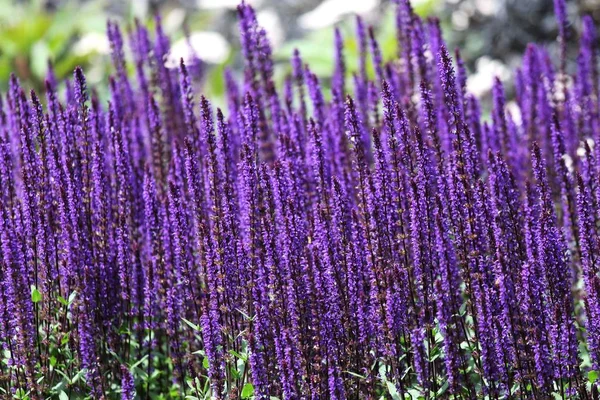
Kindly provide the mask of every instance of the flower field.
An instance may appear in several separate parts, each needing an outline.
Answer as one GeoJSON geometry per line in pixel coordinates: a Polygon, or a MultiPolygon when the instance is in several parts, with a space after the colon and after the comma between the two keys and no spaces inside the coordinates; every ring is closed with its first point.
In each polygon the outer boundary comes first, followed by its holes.
{"type": "Polygon", "coordinates": [[[202,95],[193,78],[199,59],[172,68],[165,63],[171,47],[158,16],[152,33],[139,22],[126,31],[110,21],[107,26],[115,72],[108,83],[109,101],[101,100],[78,67],[69,81],[58,83],[50,69],[43,93],[28,92],[13,75],[0,108],[0,399],[270,399],[598,399],[600,364],[600,145],[600,86],[597,31],[590,17],[584,17],[578,35],[567,20],[564,0],[553,2],[558,24],[558,54],[531,43],[512,82],[495,81],[491,106],[466,91],[467,73],[459,52],[447,50],[438,20],[417,17],[408,0],[397,0],[397,57],[383,61],[374,29],[356,18],[357,71],[345,64],[346,42],[339,29],[328,48],[336,63],[330,76],[315,76],[298,51],[290,55],[289,73],[282,84],[273,77],[276,67],[268,39],[250,4],[240,3],[238,17],[244,64],[243,77],[226,70],[226,106],[222,111],[202,95]],[[578,59],[568,60],[566,46],[578,41],[578,59]],[[514,88],[514,98],[507,98],[504,86],[514,88]]]}

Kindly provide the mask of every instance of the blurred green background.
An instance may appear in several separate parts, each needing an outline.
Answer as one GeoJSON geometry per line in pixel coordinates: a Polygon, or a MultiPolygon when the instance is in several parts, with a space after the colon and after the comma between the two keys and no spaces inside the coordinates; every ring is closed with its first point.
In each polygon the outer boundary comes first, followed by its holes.
{"type": "MultiPolygon", "coordinates": [[[[185,54],[184,25],[189,30],[192,44],[207,65],[203,90],[210,96],[219,96],[223,93],[222,70],[225,64],[239,70],[241,66],[235,8],[238,0],[0,0],[0,90],[5,91],[10,73],[15,72],[28,88],[42,89],[49,59],[52,63],[59,81],[69,76],[77,65],[82,65],[91,86],[103,82],[112,71],[108,43],[105,36],[106,22],[109,18],[120,22],[125,31],[136,17],[151,26],[154,13],[161,13],[165,30],[172,40],[174,61],[185,54]]],[[[491,86],[491,78],[496,74],[507,80],[527,42],[531,41],[551,43],[557,33],[552,14],[552,0],[412,0],[415,9],[421,16],[436,15],[441,19],[445,35],[451,47],[459,46],[471,72],[470,89],[484,95],[491,86]]],[[[353,35],[355,13],[359,14],[376,27],[384,57],[389,60],[395,53],[395,33],[394,10],[390,0],[248,0],[257,10],[259,20],[266,29],[273,44],[276,62],[286,61],[294,48],[299,48],[305,60],[318,75],[326,76],[331,73],[333,60],[333,24],[340,26],[345,36],[349,70],[356,64],[356,45],[353,35]]],[[[598,13],[600,0],[574,0],[568,2],[570,15],[574,16],[579,13],[598,13]]],[[[574,35],[578,29],[578,18],[572,18],[574,35]]],[[[280,75],[287,73],[288,67],[276,69],[280,75]]]]}

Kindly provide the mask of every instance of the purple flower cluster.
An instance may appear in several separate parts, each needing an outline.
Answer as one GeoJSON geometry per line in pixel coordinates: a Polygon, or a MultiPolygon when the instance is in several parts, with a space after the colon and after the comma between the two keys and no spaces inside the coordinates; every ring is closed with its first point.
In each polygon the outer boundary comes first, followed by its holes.
{"type": "Polygon", "coordinates": [[[200,59],[171,70],[165,64],[170,45],[157,17],[154,35],[137,23],[124,38],[117,24],[107,24],[115,72],[109,83],[109,102],[103,104],[78,68],[59,94],[53,72],[47,76],[45,100],[23,90],[14,76],[0,103],[0,347],[0,391],[39,400],[52,395],[65,375],[71,396],[83,392],[95,399],[151,397],[169,392],[199,397],[202,389],[213,398],[352,399],[415,396],[438,398],[590,398],[599,394],[595,382],[600,365],[600,145],[600,87],[596,30],[590,18],[584,17],[579,56],[571,73],[566,55],[569,29],[563,0],[554,0],[560,28],[558,63],[545,48],[530,44],[515,78],[516,104],[508,110],[502,81],[495,79],[490,120],[482,118],[482,104],[466,90],[467,72],[457,50],[453,59],[442,40],[439,20],[418,18],[407,0],[397,0],[397,59],[385,62],[373,31],[357,18],[358,70],[351,74],[346,65],[343,33],[335,30],[335,68],[327,89],[296,51],[291,58],[291,71],[280,88],[274,81],[274,62],[266,32],[258,25],[253,8],[243,3],[238,8],[245,75],[239,80],[229,71],[225,73],[227,114],[194,91],[200,59]],[[125,38],[134,60],[125,59],[125,38]]]}

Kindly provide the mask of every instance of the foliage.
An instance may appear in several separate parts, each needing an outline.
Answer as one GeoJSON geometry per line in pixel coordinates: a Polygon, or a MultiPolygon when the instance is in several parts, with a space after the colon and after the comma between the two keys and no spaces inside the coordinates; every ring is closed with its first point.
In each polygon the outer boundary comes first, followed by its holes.
{"type": "Polygon", "coordinates": [[[52,62],[56,74],[61,79],[70,74],[77,65],[83,65],[92,70],[94,75],[104,76],[108,71],[107,56],[91,45],[86,49],[77,49],[77,43],[82,37],[97,38],[98,46],[102,46],[102,35],[105,30],[107,17],[99,2],[95,1],[81,4],[70,3],[50,13],[45,8],[42,1],[15,2],[3,1],[0,8],[0,80],[5,91],[10,74],[14,73],[34,88],[43,89],[48,60],[52,62]]]}

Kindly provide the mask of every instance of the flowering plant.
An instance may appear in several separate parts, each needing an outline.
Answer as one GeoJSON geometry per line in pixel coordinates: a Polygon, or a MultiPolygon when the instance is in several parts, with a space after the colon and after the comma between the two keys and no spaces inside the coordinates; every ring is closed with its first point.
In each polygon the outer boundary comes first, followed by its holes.
{"type": "Polygon", "coordinates": [[[88,87],[82,69],[76,69],[61,98],[51,71],[48,75],[44,102],[34,91],[27,95],[14,76],[0,106],[0,342],[3,352],[0,374],[2,396],[24,399],[62,398],[310,399],[433,398],[596,398],[600,355],[599,146],[600,124],[597,32],[590,18],[585,17],[575,72],[568,72],[566,54],[568,34],[564,0],[555,0],[560,50],[557,64],[543,47],[529,45],[515,79],[516,105],[508,111],[502,82],[495,80],[491,121],[482,120],[479,100],[466,91],[467,74],[458,50],[453,61],[445,46],[437,19],[421,20],[406,0],[397,1],[398,59],[383,61],[373,30],[357,18],[359,66],[348,85],[342,34],[336,29],[334,48],[336,62],[329,95],[297,51],[291,58],[292,72],[280,89],[274,82],[270,44],[251,7],[243,3],[237,8],[245,66],[242,82],[226,72],[228,112],[216,109],[193,89],[191,74],[199,59],[170,70],[164,63],[170,46],[157,17],[154,36],[138,23],[128,34],[133,60],[125,60],[124,37],[116,24],[107,24],[115,72],[110,81],[110,101],[103,105],[88,87]],[[126,72],[133,66],[135,79],[126,72]]]}

